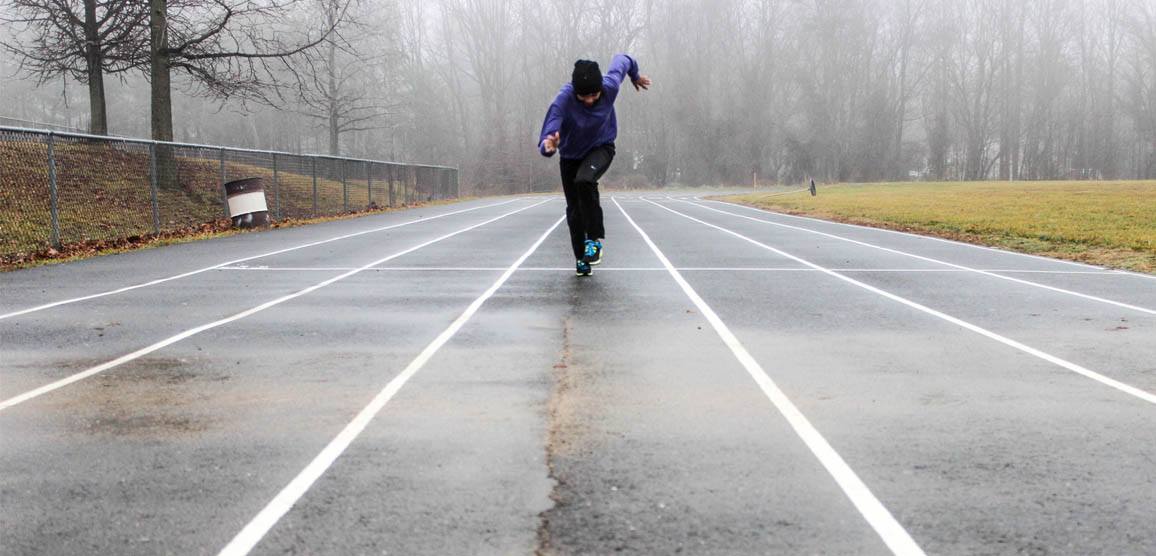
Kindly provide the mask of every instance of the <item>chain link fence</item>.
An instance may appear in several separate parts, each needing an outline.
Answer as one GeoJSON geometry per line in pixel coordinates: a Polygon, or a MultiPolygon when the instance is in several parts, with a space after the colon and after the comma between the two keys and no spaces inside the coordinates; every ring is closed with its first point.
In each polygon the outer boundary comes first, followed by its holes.
{"type": "Polygon", "coordinates": [[[458,172],[455,168],[394,163],[369,160],[107,137],[15,127],[0,126],[0,259],[64,246],[191,230],[230,217],[225,184],[238,179],[261,178],[270,220],[310,218],[459,197],[458,172]]]}

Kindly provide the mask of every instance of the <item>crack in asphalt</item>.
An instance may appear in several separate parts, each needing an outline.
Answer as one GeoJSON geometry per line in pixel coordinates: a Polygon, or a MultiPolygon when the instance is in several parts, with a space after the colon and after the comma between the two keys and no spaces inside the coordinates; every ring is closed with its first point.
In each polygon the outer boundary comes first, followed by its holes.
{"type": "Polygon", "coordinates": [[[567,412],[566,401],[568,392],[573,388],[575,379],[569,370],[572,365],[571,333],[572,327],[571,317],[567,317],[563,319],[562,336],[562,344],[557,362],[553,366],[552,373],[554,381],[547,408],[547,439],[545,447],[548,476],[553,485],[549,497],[552,503],[551,507],[539,513],[539,524],[537,532],[538,543],[535,552],[535,556],[546,556],[552,553],[549,529],[550,519],[549,514],[561,505],[561,495],[560,490],[563,482],[557,475],[555,468],[555,461],[559,452],[568,442],[563,438],[567,412]]]}

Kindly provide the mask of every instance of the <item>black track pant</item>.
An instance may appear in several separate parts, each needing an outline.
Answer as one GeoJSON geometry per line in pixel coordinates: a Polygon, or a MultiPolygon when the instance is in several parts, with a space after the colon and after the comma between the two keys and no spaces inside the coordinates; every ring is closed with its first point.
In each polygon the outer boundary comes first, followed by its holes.
{"type": "Polygon", "coordinates": [[[593,149],[582,159],[561,159],[560,163],[563,188],[567,204],[566,215],[573,249],[576,261],[584,256],[586,239],[596,240],[604,238],[603,215],[599,199],[598,180],[607,170],[615,155],[615,148],[613,142],[593,149]]]}

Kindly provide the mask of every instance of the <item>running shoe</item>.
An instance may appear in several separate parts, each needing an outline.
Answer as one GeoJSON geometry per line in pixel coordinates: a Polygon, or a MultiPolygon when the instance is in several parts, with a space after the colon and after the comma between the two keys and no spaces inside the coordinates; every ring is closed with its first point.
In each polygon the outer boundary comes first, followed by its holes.
{"type": "Polygon", "coordinates": [[[600,264],[602,256],[602,245],[601,241],[593,240],[586,240],[583,260],[592,265],[600,264]]]}
{"type": "Polygon", "coordinates": [[[583,260],[578,260],[576,263],[576,276],[590,276],[592,273],[592,269],[590,264],[583,260]]]}

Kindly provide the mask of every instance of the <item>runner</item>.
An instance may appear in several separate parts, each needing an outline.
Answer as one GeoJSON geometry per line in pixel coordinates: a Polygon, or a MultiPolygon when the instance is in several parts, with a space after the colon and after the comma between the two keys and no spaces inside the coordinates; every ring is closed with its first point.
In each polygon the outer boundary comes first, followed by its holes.
{"type": "Polygon", "coordinates": [[[627,54],[617,54],[612,59],[608,73],[603,76],[597,63],[589,60],[579,60],[575,63],[571,83],[563,85],[547,112],[539,139],[539,152],[548,158],[559,151],[562,183],[567,205],[566,215],[576,262],[576,274],[588,277],[592,272],[591,266],[601,262],[605,233],[597,186],[599,178],[606,172],[614,157],[617,122],[613,105],[624,78],[629,77],[636,90],[647,90],[652,83],[648,76],[640,75],[637,62],[627,54]]]}

